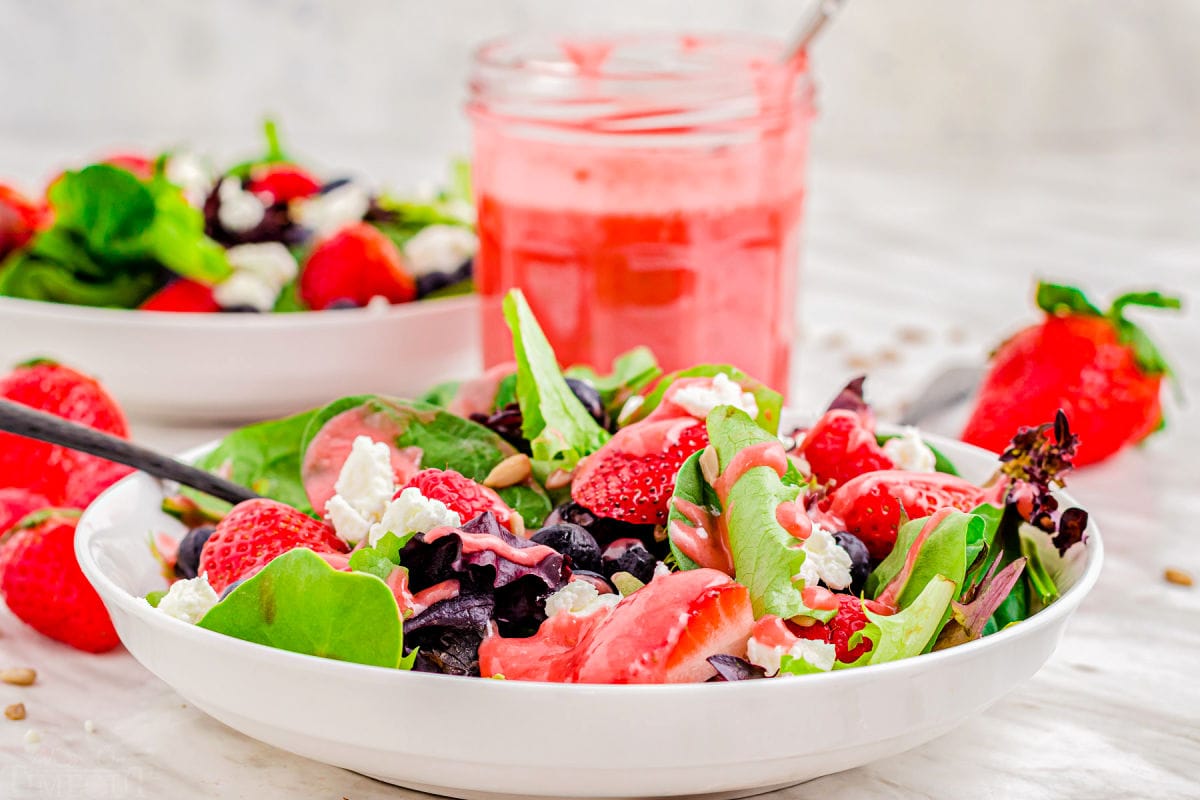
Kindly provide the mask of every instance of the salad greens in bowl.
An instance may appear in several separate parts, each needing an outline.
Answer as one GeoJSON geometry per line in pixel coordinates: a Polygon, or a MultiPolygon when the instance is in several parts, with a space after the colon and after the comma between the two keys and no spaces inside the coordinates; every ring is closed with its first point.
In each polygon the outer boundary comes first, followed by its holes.
{"type": "Polygon", "coordinates": [[[878,430],[856,380],[820,415],[802,419],[783,408],[778,394],[732,367],[712,364],[664,376],[645,350],[623,356],[608,375],[573,369],[562,372],[523,298],[516,292],[504,304],[514,339],[514,363],[414,399],[358,394],[282,420],[252,425],[190,455],[200,464],[261,494],[234,507],[136,475],[113,487],[87,511],[79,526],[76,551],[130,652],[197,706],[237,729],[286,749],[402,785],[457,796],[743,796],[851,767],[922,744],[995,701],[1043,664],[1101,567],[1100,539],[1084,513],[1060,488],[1077,443],[1065,418],[1018,432],[1002,456],[907,429],[878,430]]]}
{"type": "Polygon", "coordinates": [[[0,183],[0,363],[14,364],[43,357],[83,365],[101,377],[132,415],[185,422],[238,422],[288,414],[354,390],[409,395],[434,382],[478,368],[478,311],[471,278],[476,241],[467,166],[456,163],[446,189],[413,197],[378,191],[359,180],[321,177],[282,150],[273,124],[267,123],[267,150],[255,159],[219,169],[203,157],[180,149],[153,156],[125,154],[61,173],[35,201],[0,183]]]}

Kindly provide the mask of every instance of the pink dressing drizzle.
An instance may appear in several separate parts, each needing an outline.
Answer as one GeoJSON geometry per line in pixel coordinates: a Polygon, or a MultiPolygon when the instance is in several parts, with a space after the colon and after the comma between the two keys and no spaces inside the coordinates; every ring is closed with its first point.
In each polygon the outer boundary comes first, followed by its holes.
{"type": "Polygon", "coordinates": [[[438,602],[456,597],[460,591],[460,582],[454,578],[430,586],[412,596],[412,605],[415,613],[419,613],[438,602]]]}
{"type": "Polygon", "coordinates": [[[724,507],[730,492],[739,479],[750,470],[759,467],[769,467],[782,477],[786,471],[788,461],[782,443],[777,440],[771,440],[752,445],[739,451],[718,477],[713,488],[724,507]]]}
{"type": "Polygon", "coordinates": [[[898,599],[914,569],[922,547],[925,542],[931,534],[950,514],[954,513],[956,509],[948,507],[939,510],[928,519],[914,540],[906,555],[903,567],[878,596],[876,602],[892,609],[898,608],[898,599]]]}
{"type": "Polygon", "coordinates": [[[784,501],[777,506],[776,513],[776,521],[781,527],[798,540],[804,541],[811,535],[813,523],[802,504],[796,501],[784,501]]]}
{"type": "Polygon", "coordinates": [[[714,517],[708,510],[677,496],[670,500],[671,507],[687,519],[687,523],[673,519],[669,525],[671,539],[683,554],[700,566],[719,570],[732,577],[734,570],[727,532],[719,517],[714,517]]]}
{"type": "Polygon", "coordinates": [[[425,542],[432,542],[451,534],[459,536],[462,541],[463,553],[472,553],[484,551],[490,551],[509,561],[522,566],[533,567],[548,557],[556,555],[556,551],[544,545],[535,544],[529,547],[517,548],[490,534],[465,532],[451,527],[441,526],[425,534],[425,542]]]}

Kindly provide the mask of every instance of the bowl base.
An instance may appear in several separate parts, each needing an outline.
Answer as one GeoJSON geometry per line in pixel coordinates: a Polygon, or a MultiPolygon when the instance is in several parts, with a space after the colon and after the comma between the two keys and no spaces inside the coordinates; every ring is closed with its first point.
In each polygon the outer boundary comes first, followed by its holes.
{"type": "MultiPolygon", "coordinates": [[[[440,786],[410,782],[403,782],[367,773],[359,773],[380,782],[433,795],[466,800],[529,800],[533,796],[526,794],[499,793],[440,786]]],[[[625,795],[606,797],[588,797],[587,800],[676,800],[681,797],[695,798],[697,800],[733,800],[761,795],[804,783],[791,781],[778,784],[709,793],[680,795],[647,795],[635,798],[625,795]]],[[[545,797],[563,797],[556,794],[545,797]]]]}

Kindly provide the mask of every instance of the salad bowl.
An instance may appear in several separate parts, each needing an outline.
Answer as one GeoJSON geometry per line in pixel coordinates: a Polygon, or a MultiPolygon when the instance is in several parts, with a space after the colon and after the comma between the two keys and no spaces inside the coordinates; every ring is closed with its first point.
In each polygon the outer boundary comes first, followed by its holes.
{"type": "MultiPolygon", "coordinates": [[[[984,638],[949,649],[870,667],[775,680],[669,685],[586,685],[492,680],[393,670],[328,660],[260,646],[179,622],[151,608],[142,597],[166,583],[146,541],[152,533],[181,534],[183,525],[160,510],[165,487],[145,474],[135,474],[112,487],[87,510],[77,528],[76,552],[83,571],[99,592],[126,647],[144,666],[202,710],[239,732],[294,753],[406,787],[462,798],[555,796],[593,797],[748,796],[862,765],[921,745],[980,712],[1037,671],[1052,654],[1070,618],[1099,575],[1103,552],[1099,532],[1089,529],[1082,573],[1057,601],[1026,620],[984,638]]],[[[953,461],[966,479],[982,480],[996,468],[995,454],[930,435],[927,440],[953,461]]],[[[209,449],[201,448],[186,455],[197,459],[209,449]]]]}
{"type": "Polygon", "coordinates": [[[280,416],[323,403],[331,395],[361,392],[407,395],[444,380],[476,373],[480,369],[478,299],[471,295],[390,306],[294,314],[194,314],[97,308],[0,297],[0,364],[9,365],[44,357],[79,367],[99,377],[131,416],[171,422],[236,422],[280,416]]]}

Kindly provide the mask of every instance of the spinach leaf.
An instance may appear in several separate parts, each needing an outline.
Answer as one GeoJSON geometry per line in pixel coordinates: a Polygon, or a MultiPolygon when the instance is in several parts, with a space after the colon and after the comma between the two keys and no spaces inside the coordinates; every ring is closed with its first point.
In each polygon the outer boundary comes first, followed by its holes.
{"type": "Polygon", "coordinates": [[[359,572],[340,572],[310,550],[299,548],[278,556],[256,575],[242,583],[200,620],[199,627],[251,642],[298,653],[382,667],[408,669],[412,665],[402,660],[402,624],[396,600],[387,585],[375,575],[359,572]]]}

